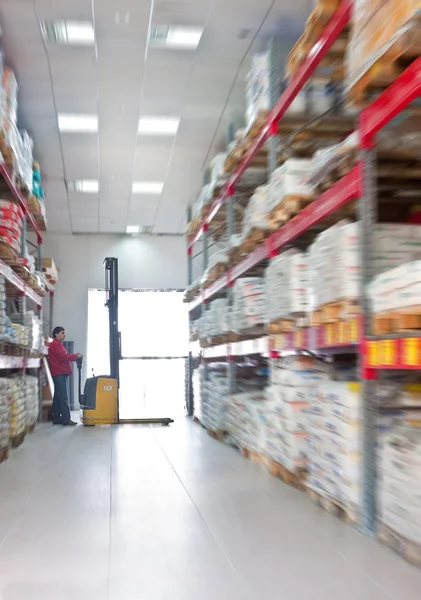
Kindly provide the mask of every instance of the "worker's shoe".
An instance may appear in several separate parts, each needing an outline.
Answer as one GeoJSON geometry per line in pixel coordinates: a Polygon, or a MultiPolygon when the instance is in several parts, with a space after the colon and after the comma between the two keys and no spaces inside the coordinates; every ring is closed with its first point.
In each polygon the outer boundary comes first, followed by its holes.
{"type": "Polygon", "coordinates": [[[72,421],[72,420],[67,421],[69,422],[62,424],[65,426],[77,426],[77,423],[72,421]]]}

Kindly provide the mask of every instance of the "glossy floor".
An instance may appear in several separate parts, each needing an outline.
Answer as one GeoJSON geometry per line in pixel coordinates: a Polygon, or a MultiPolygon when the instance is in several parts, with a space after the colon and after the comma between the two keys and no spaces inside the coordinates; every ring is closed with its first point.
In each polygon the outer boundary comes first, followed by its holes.
{"type": "Polygon", "coordinates": [[[340,600],[420,600],[421,573],[388,550],[326,514],[311,503],[306,495],[286,486],[231,449],[209,438],[200,427],[183,419],[170,428],[115,427],[70,429],[48,426],[39,427],[0,469],[0,596],[1,600],[299,600],[309,599],[340,600]]]}

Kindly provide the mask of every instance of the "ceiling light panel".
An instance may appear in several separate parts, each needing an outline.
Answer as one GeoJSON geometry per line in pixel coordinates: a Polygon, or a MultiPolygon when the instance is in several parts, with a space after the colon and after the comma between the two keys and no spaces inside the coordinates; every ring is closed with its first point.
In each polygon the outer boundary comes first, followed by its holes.
{"type": "Polygon", "coordinates": [[[71,191],[83,193],[91,193],[95,194],[99,192],[99,184],[98,180],[77,180],[68,183],[68,189],[71,191]]]}
{"type": "Polygon", "coordinates": [[[198,46],[203,32],[203,28],[199,27],[168,25],[152,25],[149,41],[149,45],[152,47],[174,49],[195,50],[198,46]]]}
{"type": "Polygon", "coordinates": [[[176,135],[180,121],[179,117],[152,117],[144,116],[139,119],[138,130],[139,135],[176,135]]]}
{"type": "Polygon", "coordinates": [[[95,115],[71,114],[62,114],[64,113],[58,115],[58,125],[61,132],[90,133],[94,133],[98,131],[98,117],[95,115]]]}
{"type": "Polygon", "coordinates": [[[161,194],[163,190],[164,184],[163,182],[139,182],[133,182],[132,192],[136,194],[157,194],[157,195],[161,194]]]}
{"type": "Polygon", "coordinates": [[[93,25],[93,23],[88,21],[72,21],[58,20],[56,21],[45,21],[41,22],[41,28],[43,36],[46,42],[64,45],[70,45],[93,46],[95,43],[95,35],[93,25]]]}

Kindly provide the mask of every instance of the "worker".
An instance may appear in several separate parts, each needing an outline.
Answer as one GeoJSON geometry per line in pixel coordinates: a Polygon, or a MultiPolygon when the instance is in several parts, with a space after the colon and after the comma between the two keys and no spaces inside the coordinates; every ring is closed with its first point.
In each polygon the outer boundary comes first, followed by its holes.
{"type": "Polygon", "coordinates": [[[78,424],[71,420],[70,407],[69,409],[67,394],[67,382],[68,376],[72,374],[72,369],[71,362],[75,362],[79,358],[83,358],[83,355],[79,353],[73,354],[68,353],[63,345],[66,335],[64,327],[56,326],[53,332],[53,340],[50,344],[48,350],[49,365],[54,384],[54,394],[52,412],[52,420],[54,425],[74,426],[78,424]]]}

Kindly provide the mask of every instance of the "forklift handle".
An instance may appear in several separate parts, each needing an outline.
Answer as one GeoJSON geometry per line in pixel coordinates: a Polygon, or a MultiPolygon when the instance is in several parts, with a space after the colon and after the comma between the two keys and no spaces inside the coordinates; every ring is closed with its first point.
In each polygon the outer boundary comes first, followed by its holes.
{"type": "Polygon", "coordinates": [[[77,363],[77,367],[80,371],[81,370],[83,361],[83,358],[82,357],[78,357],[76,363],[77,363]]]}

